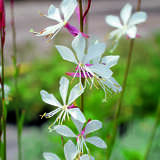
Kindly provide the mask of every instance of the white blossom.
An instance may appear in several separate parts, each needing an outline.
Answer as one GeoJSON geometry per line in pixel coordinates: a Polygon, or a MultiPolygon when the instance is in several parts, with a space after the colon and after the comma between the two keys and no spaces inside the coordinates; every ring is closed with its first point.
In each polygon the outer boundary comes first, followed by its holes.
{"type": "Polygon", "coordinates": [[[83,87],[80,91],[80,84],[75,85],[71,90],[69,95],[68,102],[67,100],[67,96],[69,84],[69,80],[67,78],[63,77],[60,80],[60,85],[59,89],[60,93],[63,103],[61,103],[57,100],[53,94],[49,94],[49,93],[43,90],[40,93],[43,101],[46,103],[54,106],[58,108],[48,113],[45,113],[42,117],[50,118],[55,115],[59,113],[55,121],[52,125],[53,125],[57,122],[59,122],[61,125],[67,116],[69,119],[69,115],[70,115],[76,119],[84,123],[86,121],[84,116],[78,107],[73,105],[73,102],[84,92],[83,87]]]}
{"type": "Polygon", "coordinates": [[[116,28],[116,30],[112,31],[110,34],[110,39],[115,38],[116,42],[118,42],[118,41],[123,35],[127,35],[128,37],[132,39],[136,38],[137,30],[137,24],[143,23],[145,22],[147,18],[147,14],[145,12],[139,11],[135,12],[132,16],[132,8],[131,4],[127,3],[121,10],[120,15],[120,19],[118,16],[112,15],[106,16],[105,20],[107,24],[111,26],[116,28]],[[122,24],[121,22],[122,19],[122,24]]]}
{"type": "Polygon", "coordinates": [[[96,131],[103,127],[101,122],[97,120],[93,120],[89,121],[85,126],[84,123],[82,123],[78,121],[73,118],[72,119],[78,131],[78,134],[73,133],[71,129],[64,125],[56,125],[54,128],[55,131],[62,136],[69,137],[71,137],[76,138],[77,142],[77,144],[78,152],[83,153],[84,153],[84,146],[86,149],[88,154],[89,152],[89,150],[86,143],[89,143],[94,145],[99,148],[105,149],[107,147],[105,143],[100,137],[96,136],[88,137],[88,134],[96,131]]]}

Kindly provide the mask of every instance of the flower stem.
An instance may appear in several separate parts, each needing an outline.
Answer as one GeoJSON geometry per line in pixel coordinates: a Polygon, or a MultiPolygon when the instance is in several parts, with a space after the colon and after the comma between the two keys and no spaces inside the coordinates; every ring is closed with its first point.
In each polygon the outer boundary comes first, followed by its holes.
{"type": "MultiPolygon", "coordinates": [[[[134,41],[135,43],[134,39],[131,39],[129,48],[128,59],[127,57],[126,67],[124,75],[124,81],[123,79],[122,89],[123,89],[120,95],[120,98],[119,98],[115,113],[113,123],[113,132],[110,140],[109,143],[107,150],[107,157],[106,155],[107,160],[109,160],[110,156],[111,156],[114,145],[116,139],[118,126],[118,121],[120,114],[122,103],[125,91],[127,85],[127,81],[130,67],[131,63],[132,55],[133,53],[134,41]]],[[[137,9],[135,10],[139,11],[141,6],[141,0],[138,0],[137,7],[137,9]]]]}
{"type": "Polygon", "coordinates": [[[18,94],[18,75],[19,71],[17,70],[19,70],[17,66],[17,54],[16,37],[15,21],[14,10],[14,1],[12,1],[11,4],[11,22],[12,34],[12,38],[13,54],[13,58],[12,56],[13,60],[14,74],[14,79],[15,95],[15,102],[16,106],[15,111],[16,109],[16,114],[17,130],[17,137],[18,153],[18,160],[21,160],[22,158],[21,141],[21,135],[22,131],[21,133],[22,128],[21,124],[22,124],[20,120],[21,118],[20,119],[19,107],[17,98],[19,97],[18,94]]]}
{"type": "Polygon", "coordinates": [[[148,159],[149,155],[152,145],[153,141],[156,134],[157,129],[159,125],[160,119],[160,101],[159,99],[158,107],[156,113],[157,113],[155,122],[151,132],[151,134],[148,142],[146,151],[144,156],[144,160],[148,160],[149,158],[148,159]]]}
{"type": "MultiPolygon", "coordinates": [[[[83,30],[83,11],[82,0],[78,0],[80,13],[80,32],[83,32],[84,28],[83,30]]],[[[82,94],[81,97],[81,111],[84,112],[84,94],[82,94]]],[[[82,84],[84,87],[85,80],[86,79],[82,78],[82,84]]]]}
{"type": "Polygon", "coordinates": [[[1,79],[2,95],[2,124],[3,128],[2,126],[3,130],[3,159],[6,160],[6,156],[7,158],[6,153],[6,123],[7,109],[5,103],[5,98],[4,83],[4,46],[5,32],[3,27],[1,30],[1,58],[2,72],[1,79]]]}

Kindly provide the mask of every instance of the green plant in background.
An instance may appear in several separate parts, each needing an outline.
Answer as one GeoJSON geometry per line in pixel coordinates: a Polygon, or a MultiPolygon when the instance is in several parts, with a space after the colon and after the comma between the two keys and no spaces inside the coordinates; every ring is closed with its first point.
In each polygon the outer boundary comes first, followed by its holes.
{"type": "Polygon", "coordinates": [[[15,91],[13,95],[15,102],[16,121],[17,125],[17,137],[18,153],[18,160],[21,160],[22,158],[22,149],[21,140],[23,125],[24,118],[24,114],[25,112],[20,110],[19,105],[21,104],[19,103],[20,99],[19,89],[18,82],[19,72],[20,68],[17,63],[17,52],[16,35],[15,21],[14,8],[14,0],[10,0],[11,16],[11,20],[12,36],[13,55],[12,57],[14,72],[14,85],[15,91]]]}

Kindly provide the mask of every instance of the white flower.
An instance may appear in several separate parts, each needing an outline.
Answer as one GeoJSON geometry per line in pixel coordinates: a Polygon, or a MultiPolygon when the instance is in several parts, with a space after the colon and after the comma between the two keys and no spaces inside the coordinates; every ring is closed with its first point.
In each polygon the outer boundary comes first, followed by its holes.
{"type": "Polygon", "coordinates": [[[106,16],[106,23],[113,27],[118,28],[110,33],[110,38],[116,38],[117,42],[121,37],[121,36],[126,35],[130,38],[132,39],[136,38],[137,29],[136,25],[141,23],[145,22],[147,18],[147,14],[146,13],[141,11],[137,12],[136,12],[132,15],[131,16],[132,11],[132,7],[128,2],[121,10],[120,15],[121,21],[122,19],[122,24],[120,21],[119,17],[112,15],[106,16]]]}
{"type": "Polygon", "coordinates": [[[122,92],[121,91],[122,89],[118,82],[112,77],[112,74],[111,76],[107,78],[102,74],[103,75],[98,74],[100,69],[102,72],[102,68],[109,69],[117,64],[118,61],[120,56],[104,56],[104,57],[97,59],[96,59],[93,61],[93,65],[89,67],[92,71],[93,72],[97,73],[97,74],[99,78],[97,82],[98,82],[98,83],[104,91],[105,93],[105,97],[104,102],[106,99],[106,93],[107,95],[106,91],[110,92],[111,93],[112,91],[116,93],[122,92]]]}
{"type": "MultiPolygon", "coordinates": [[[[77,148],[74,143],[70,140],[64,145],[64,151],[65,159],[68,160],[75,160],[76,157],[79,156],[79,152],[78,154],[77,148]]],[[[60,158],[56,155],[52,153],[48,153],[47,152],[43,153],[43,158],[44,156],[45,160],[60,160],[60,158]]],[[[94,160],[94,158],[86,154],[84,156],[83,154],[80,158],[80,160],[94,160]]]]}
{"type": "Polygon", "coordinates": [[[50,39],[53,39],[56,35],[67,23],[71,17],[75,10],[77,6],[77,1],[75,0],[63,0],[61,4],[60,5],[60,9],[55,7],[54,5],[51,5],[48,10],[48,15],[43,15],[46,17],[52,20],[54,20],[58,22],[58,24],[51,26],[50,26],[46,28],[40,32],[38,32],[30,31],[32,32],[37,36],[45,36],[50,39]],[[61,15],[62,12],[62,17],[61,15]]]}
{"type": "Polygon", "coordinates": [[[105,96],[107,90],[108,92],[108,88],[113,89],[113,91],[117,91],[116,92],[121,90],[121,88],[119,85],[112,77],[113,72],[109,69],[113,66],[116,65],[119,58],[119,56],[110,56],[102,58],[102,54],[104,53],[106,46],[104,43],[98,43],[100,42],[94,40],[90,43],[86,55],[85,52],[86,46],[86,42],[84,38],[80,33],[73,41],[72,43],[72,47],[76,53],[76,55],[68,48],[64,46],[59,46],[57,45],[56,47],[63,59],[73,63],[77,65],[75,73],[72,73],[68,72],[67,74],[74,77],[79,77],[81,84],[81,78],[85,78],[85,87],[87,82],[92,88],[93,84],[96,88],[98,88],[96,84],[97,83],[102,87],[105,92],[105,96]],[[95,63],[95,60],[98,60],[98,63],[95,63]]]}
{"type": "Polygon", "coordinates": [[[103,149],[107,147],[104,141],[100,138],[96,136],[88,137],[88,134],[98,130],[101,128],[102,128],[102,123],[100,121],[96,120],[92,120],[87,122],[86,126],[82,123],[78,121],[73,118],[72,119],[78,131],[78,133],[77,135],[73,133],[71,129],[64,125],[58,125],[54,127],[54,130],[59,134],[66,137],[72,137],[77,139],[77,144],[78,152],[80,153],[84,153],[84,146],[89,154],[89,150],[86,143],[89,143],[94,145],[99,148],[103,148],[103,149]]]}
{"type": "Polygon", "coordinates": [[[63,77],[62,77],[60,81],[60,85],[59,89],[61,97],[62,97],[63,103],[62,105],[56,98],[55,98],[53,94],[50,94],[43,90],[40,93],[43,101],[46,103],[57,107],[58,108],[49,113],[45,113],[42,117],[50,118],[51,117],[58,113],[59,113],[55,121],[52,125],[54,125],[58,120],[59,124],[63,124],[62,123],[65,119],[67,116],[69,119],[69,115],[70,115],[76,119],[84,123],[86,121],[84,116],[78,107],[74,106],[72,103],[84,92],[83,87],[80,91],[80,85],[78,84],[76,85],[71,89],[69,97],[67,103],[66,102],[68,90],[69,84],[69,80],[67,78],[63,77]]]}

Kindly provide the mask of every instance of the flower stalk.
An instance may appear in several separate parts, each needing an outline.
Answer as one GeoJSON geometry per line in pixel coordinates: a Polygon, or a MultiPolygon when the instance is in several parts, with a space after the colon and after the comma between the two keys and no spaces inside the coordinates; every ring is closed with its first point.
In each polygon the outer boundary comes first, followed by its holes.
{"type": "Polygon", "coordinates": [[[14,0],[12,0],[10,1],[11,5],[11,20],[12,36],[13,55],[12,58],[14,70],[14,81],[15,95],[15,99],[16,109],[15,107],[16,114],[17,130],[17,137],[18,153],[18,160],[21,160],[22,158],[21,139],[22,133],[22,129],[24,116],[23,112],[21,116],[20,113],[18,101],[17,97],[19,97],[18,90],[18,81],[19,71],[19,67],[17,65],[17,53],[16,36],[15,20],[14,7],[14,0]]]}
{"type": "MultiPolygon", "coordinates": [[[[122,87],[122,91],[120,95],[120,98],[119,98],[115,113],[113,123],[113,132],[110,140],[108,144],[109,147],[107,149],[106,159],[109,160],[112,153],[112,152],[116,138],[117,134],[118,126],[118,121],[120,114],[122,106],[123,99],[127,84],[127,81],[130,67],[133,53],[134,44],[135,40],[133,39],[130,40],[129,51],[128,56],[126,64],[126,68],[125,70],[123,82],[122,87]]],[[[140,11],[141,5],[141,0],[138,0],[137,5],[137,9],[135,10],[140,11]]]]}
{"type": "Polygon", "coordinates": [[[5,160],[6,160],[6,132],[6,123],[7,109],[5,103],[5,97],[4,82],[5,78],[4,80],[4,53],[5,37],[5,10],[4,1],[2,0],[0,2],[0,26],[1,42],[1,63],[2,67],[1,80],[2,96],[2,100],[1,117],[0,116],[1,120],[1,125],[2,123],[1,130],[1,134],[3,134],[3,145],[2,145],[2,141],[1,144],[2,147],[3,146],[1,149],[3,153],[2,154],[2,159],[5,160]]]}
{"type": "Polygon", "coordinates": [[[152,129],[151,134],[149,138],[146,151],[144,156],[144,160],[148,160],[149,158],[149,156],[153,142],[154,138],[156,134],[157,129],[159,125],[160,119],[160,99],[159,101],[156,114],[156,119],[154,125],[152,129]]]}
{"type": "MultiPolygon", "coordinates": [[[[84,28],[83,23],[84,22],[83,19],[83,9],[82,0],[78,0],[80,13],[80,31],[82,34],[84,29],[82,28],[84,28]]],[[[81,97],[81,111],[84,112],[84,94],[82,94],[81,97]]],[[[83,77],[82,82],[83,87],[84,86],[85,80],[83,77]]]]}

